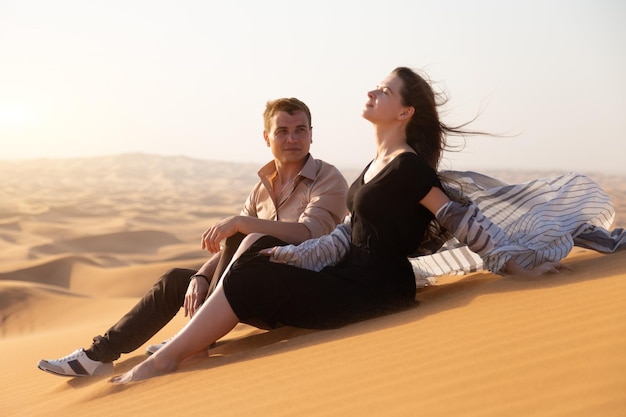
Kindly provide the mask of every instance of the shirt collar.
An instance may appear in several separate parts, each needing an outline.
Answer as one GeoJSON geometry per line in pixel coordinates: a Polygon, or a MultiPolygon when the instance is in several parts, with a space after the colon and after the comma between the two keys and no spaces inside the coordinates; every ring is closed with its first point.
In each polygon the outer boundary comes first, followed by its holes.
{"type": "MultiPolygon", "coordinates": [[[[314,159],[310,153],[307,155],[307,159],[304,165],[298,174],[299,177],[303,177],[309,179],[314,180],[316,176],[317,167],[314,159]]],[[[265,179],[272,180],[277,174],[276,166],[274,159],[262,167],[258,172],[258,176],[262,179],[267,178],[265,179]]]]}

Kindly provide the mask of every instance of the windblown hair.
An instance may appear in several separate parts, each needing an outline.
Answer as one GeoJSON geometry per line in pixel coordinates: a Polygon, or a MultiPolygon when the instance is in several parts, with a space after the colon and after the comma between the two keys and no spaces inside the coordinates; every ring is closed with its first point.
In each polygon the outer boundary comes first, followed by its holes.
{"type": "MultiPolygon", "coordinates": [[[[425,160],[427,164],[437,172],[443,185],[449,184],[454,181],[445,178],[439,173],[438,168],[444,150],[448,148],[447,137],[454,134],[458,136],[484,134],[476,131],[465,130],[465,128],[472,120],[459,126],[450,127],[440,121],[438,108],[447,103],[447,98],[443,92],[435,92],[429,80],[408,67],[398,67],[391,72],[403,81],[403,87],[400,91],[404,107],[410,106],[415,109],[414,113],[406,128],[407,143],[421,157],[425,160]]],[[[433,251],[452,236],[436,221],[432,221],[423,240],[424,254],[433,251]]],[[[467,202],[460,192],[451,192],[451,187],[444,190],[450,199],[458,201],[467,202]]]]}
{"type": "Polygon", "coordinates": [[[267,132],[272,128],[271,119],[278,111],[283,111],[291,115],[299,111],[304,112],[307,117],[309,123],[309,127],[312,127],[311,111],[306,104],[300,100],[292,97],[293,98],[281,98],[268,101],[263,115],[264,117],[264,127],[267,132]]]}
{"type": "Polygon", "coordinates": [[[398,67],[391,72],[403,81],[403,87],[401,91],[403,106],[408,107],[413,107],[415,111],[406,129],[407,142],[436,172],[444,150],[448,148],[447,137],[451,135],[462,136],[466,135],[483,134],[482,132],[471,131],[464,128],[475,120],[471,120],[459,126],[448,126],[440,121],[438,108],[446,104],[448,100],[447,96],[442,92],[435,92],[429,80],[412,69],[405,67],[398,67]]]}

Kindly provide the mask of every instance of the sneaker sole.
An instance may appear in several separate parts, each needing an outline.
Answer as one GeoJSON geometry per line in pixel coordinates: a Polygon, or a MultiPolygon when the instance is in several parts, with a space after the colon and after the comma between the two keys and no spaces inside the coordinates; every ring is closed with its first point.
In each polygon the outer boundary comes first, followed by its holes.
{"type": "Polygon", "coordinates": [[[44,368],[39,365],[38,364],[38,368],[41,370],[54,375],[59,376],[71,378],[78,377],[82,377],[91,376],[89,375],[79,375],[81,374],[70,375],[62,373],[55,372],[52,370],[45,368],[44,368]]]}

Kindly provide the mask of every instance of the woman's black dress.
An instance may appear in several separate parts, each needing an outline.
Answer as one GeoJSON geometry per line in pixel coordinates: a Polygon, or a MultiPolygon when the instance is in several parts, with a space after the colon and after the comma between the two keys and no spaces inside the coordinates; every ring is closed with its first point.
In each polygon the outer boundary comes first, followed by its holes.
{"type": "Polygon", "coordinates": [[[436,172],[414,153],[403,153],[395,158],[366,184],[363,179],[366,168],[350,187],[347,198],[347,206],[352,215],[352,244],[349,253],[339,265],[325,268],[318,272],[269,261],[267,256],[256,253],[259,249],[286,244],[275,238],[267,236],[262,238],[232,266],[223,283],[225,294],[237,317],[243,322],[256,323],[262,322],[264,326],[273,327],[284,325],[317,329],[332,328],[406,308],[415,302],[415,278],[407,256],[416,251],[422,241],[427,226],[434,216],[419,203],[434,186],[441,187],[436,172]]]}

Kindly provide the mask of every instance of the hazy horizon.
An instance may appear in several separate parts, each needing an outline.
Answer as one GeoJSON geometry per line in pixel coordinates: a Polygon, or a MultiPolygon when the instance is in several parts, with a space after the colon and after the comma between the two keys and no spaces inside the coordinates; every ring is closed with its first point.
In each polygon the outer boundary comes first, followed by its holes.
{"type": "Polygon", "coordinates": [[[443,121],[454,125],[479,117],[471,126],[503,137],[467,137],[462,152],[446,153],[440,169],[481,170],[504,169],[626,173],[624,135],[621,130],[626,108],[626,27],[626,4],[615,1],[538,1],[520,2],[450,0],[437,2],[401,0],[390,6],[368,1],[320,1],[303,6],[293,2],[269,0],[263,2],[139,1],[111,1],[106,3],[30,0],[0,2],[0,160],[85,157],[135,153],[179,155],[206,160],[263,163],[271,157],[262,139],[262,114],[266,100],[291,95],[306,101],[313,113],[313,155],[340,167],[361,168],[375,155],[371,127],[359,116],[368,92],[395,67],[402,65],[424,70],[451,99],[441,112],[443,121]]]}
{"type": "MultiPolygon", "coordinates": [[[[161,170],[161,175],[196,175],[204,169],[204,174],[214,178],[227,178],[233,175],[240,177],[247,177],[252,181],[257,181],[257,171],[272,158],[269,157],[262,162],[252,161],[238,161],[197,157],[179,154],[161,154],[145,152],[129,152],[125,153],[61,157],[38,157],[22,159],[0,159],[0,177],[4,177],[6,184],[19,182],[21,173],[29,176],[54,175],[87,175],[90,181],[99,172],[107,172],[111,169],[131,169],[134,174],[140,178],[146,177],[142,170],[161,170]]],[[[551,177],[573,171],[590,176],[599,182],[613,181],[608,185],[612,187],[626,177],[626,173],[584,169],[570,170],[555,168],[486,168],[480,170],[469,168],[457,168],[452,170],[472,170],[487,174],[509,183],[523,182],[543,177],[551,177]]],[[[364,165],[339,164],[327,160],[341,171],[350,183],[364,170],[364,165]]]]}

